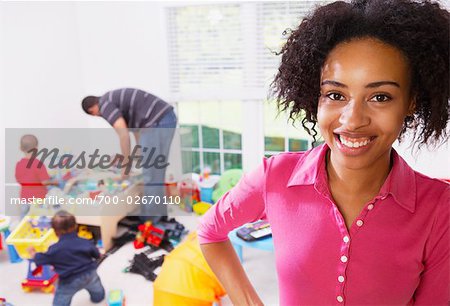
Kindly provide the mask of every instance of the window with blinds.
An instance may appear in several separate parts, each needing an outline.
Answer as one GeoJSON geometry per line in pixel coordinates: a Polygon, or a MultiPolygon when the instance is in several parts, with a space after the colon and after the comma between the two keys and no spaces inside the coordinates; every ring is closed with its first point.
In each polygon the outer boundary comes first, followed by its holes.
{"type": "MultiPolygon", "coordinates": [[[[280,50],[287,37],[285,30],[296,28],[304,16],[315,6],[326,1],[310,1],[280,2],[233,2],[167,7],[167,20],[169,59],[170,89],[172,98],[177,104],[197,102],[198,109],[180,107],[178,116],[181,124],[204,126],[226,130],[222,126],[206,123],[193,114],[201,112],[201,101],[216,102],[222,105],[232,101],[243,103],[251,101],[267,102],[269,86],[276,72],[280,59],[275,53],[280,50]]],[[[264,107],[265,115],[260,121],[265,123],[264,134],[254,136],[266,139],[265,154],[281,151],[306,149],[310,143],[305,140],[306,134],[301,131],[290,131],[283,116],[277,116],[275,108],[264,107]]],[[[225,111],[220,114],[222,122],[235,122],[236,108],[234,112],[225,111]]],[[[230,132],[242,134],[242,127],[238,124],[231,127],[230,132]]],[[[240,117],[251,119],[256,113],[239,114],[240,117]]],[[[220,159],[223,163],[225,151],[220,148],[216,148],[221,155],[220,159]]],[[[207,158],[199,158],[198,167],[203,168],[203,162],[207,158]]],[[[246,147],[245,140],[241,146],[246,147]]],[[[222,164],[219,169],[225,169],[222,164]]]]}
{"type": "Polygon", "coordinates": [[[170,89],[177,101],[188,100],[221,99],[224,91],[239,88],[244,81],[243,52],[244,47],[242,42],[244,38],[241,31],[242,25],[240,4],[223,4],[219,5],[192,6],[168,8],[168,24],[170,89]]]}
{"type": "Polygon", "coordinates": [[[170,90],[179,100],[208,99],[212,97],[224,100],[224,95],[228,96],[227,90],[232,90],[243,99],[253,98],[244,88],[259,89],[261,98],[266,96],[268,87],[276,71],[280,58],[273,53],[279,51],[285,40],[285,30],[296,28],[304,16],[315,6],[328,1],[297,1],[295,2],[258,2],[197,5],[167,8],[167,22],[169,49],[170,90]]]}
{"type": "Polygon", "coordinates": [[[327,1],[303,1],[279,2],[265,2],[255,3],[257,11],[256,27],[262,42],[258,44],[258,66],[262,71],[263,79],[260,79],[260,83],[264,85],[267,89],[276,73],[281,56],[277,56],[273,53],[280,51],[288,36],[290,31],[296,29],[302,20],[312,9],[318,5],[327,3],[327,1]]]}

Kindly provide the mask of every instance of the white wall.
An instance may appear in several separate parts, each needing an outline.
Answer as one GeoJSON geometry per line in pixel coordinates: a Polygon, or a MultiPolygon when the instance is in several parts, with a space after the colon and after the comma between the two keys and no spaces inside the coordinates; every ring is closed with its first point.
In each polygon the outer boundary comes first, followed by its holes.
{"type": "Polygon", "coordinates": [[[88,126],[107,127],[107,123],[97,118],[90,118],[82,112],[80,106],[81,98],[89,94],[100,95],[109,90],[126,86],[137,87],[150,91],[164,98],[168,98],[167,48],[163,8],[158,2],[1,2],[3,14],[2,43],[5,80],[2,99],[8,103],[8,115],[5,122],[7,127],[84,127],[88,126]]]}
{"type": "Polygon", "coordinates": [[[100,95],[110,89],[125,87],[137,87],[153,93],[164,99],[168,99],[169,90],[168,83],[168,71],[167,44],[165,32],[165,22],[163,6],[156,2],[78,2],[77,9],[78,16],[77,20],[79,45],[81,49],[81,64],[83,68],[83,93],[100,95]]]}
{"type": "Polygon", "coordinates": [[[80,126],[79,105],[72,103],[78,100],[78,95],[81,90],[81,75],[79,50],[76,38],[77,32],[74,10],[74,5],[70,3],[11,3],[1,3],[3,14],[2,43],[5,79],[2,99],[7,105],[7,114],[5,122],[7,127],[61,127],[80,126]]]}
{"type": "Polygon", "coordinates": [[[437,149],[428,149],[424,147],[419,151],[415,148],[413,149],[408,141],[404,141],[401,145],[396,144],[395,147],[397,151],[413,169],[431,177],[450,179],[450,145],[448,142],[437,149]]]}

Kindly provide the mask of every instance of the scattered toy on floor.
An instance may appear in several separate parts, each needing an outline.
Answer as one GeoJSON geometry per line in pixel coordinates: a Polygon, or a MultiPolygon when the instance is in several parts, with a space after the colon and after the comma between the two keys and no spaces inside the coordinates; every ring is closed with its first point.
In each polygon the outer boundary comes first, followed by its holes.
{"type": "Polygon", "coordinates": [[[11,303],[7,302],[5,298],[0,297],[0,306],[13,306],[11,303]]]}
{"type": "Polygon", "coordinates": [[[117,290],[111,290],[108,295],[107,305],[110,306],[125,306],[125,297],[123,291],[119,289],[115,289],[117,290]]]}
{"type": "Polygon", "coordinates": [[[139,274],[143,276],[148,280],[153,282],[158,275],[154,273],[156,269],[160,267],[164,261],[165,255],[154,257],[149,258],[146,254],[146,252],[141,252],[143,253],[136,254],[131,262],[131,265],[124,270],[124,272],[127,272],[139,274]]]}
{"type": "Polygon", "coordinates": [[[151,221],[148,221],[143,224],[139,225],[138,229],[139,231],[136,236],[134,243],[134,247],[137,249],[143,248],[146,245],[150,245],[158,247],[163,239],[166,231],[153,225],[151,221]]]}

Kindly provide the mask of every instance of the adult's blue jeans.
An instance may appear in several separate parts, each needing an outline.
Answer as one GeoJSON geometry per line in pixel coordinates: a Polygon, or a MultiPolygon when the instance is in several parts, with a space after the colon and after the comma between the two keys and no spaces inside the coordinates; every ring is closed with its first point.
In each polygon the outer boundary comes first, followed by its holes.
{"type": "MultiPolygon", "coordinates": [[[[141,150],[144,161],[148,160],[152,163],[158,156],[162,156],[166,159],[164,163],[168,163],[170,148],[174,135],[177,122],[176,116],[173,110],[170,110],[157,122],[149,128],[141,130],[140,139],[141,150]]],[[[165,189],[165,184],[166,166],[159,169],[156,167],[143,167],[143,175],[144,187],[143,198],[141,202],[141,219],[156,221],[162,216],[167,216],[168,212],[167,207],[164,203],[165,189]]]]}
{"type": "Polygon", "coordinates": [[[79,291],[85,289],[89,292],[91,301],[95,303],[101,302],[105,297],[105,290],[97,273],[96,270],[92,270],[74,278],[69,281],[60,280],[57,286],[55,294],[53,301],[53,306],[69,306],[74,295],[79,291]]]}

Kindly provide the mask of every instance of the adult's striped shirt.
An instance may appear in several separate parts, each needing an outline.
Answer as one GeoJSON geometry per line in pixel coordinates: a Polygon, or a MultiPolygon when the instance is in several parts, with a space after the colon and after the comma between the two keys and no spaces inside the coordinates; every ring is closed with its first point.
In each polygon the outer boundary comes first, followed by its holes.
{"type": "Polygon", "coordinates": [[[154,95],[139,89],[133,88],[123,88],[110,91],[101,96],[99,100],[100,115],[112,125],[121,117],[123,117],[129,128],[146,128],[150,127],[161,119],[164,114],[173,109],[173,107],[165,101],[154,95]]]}

